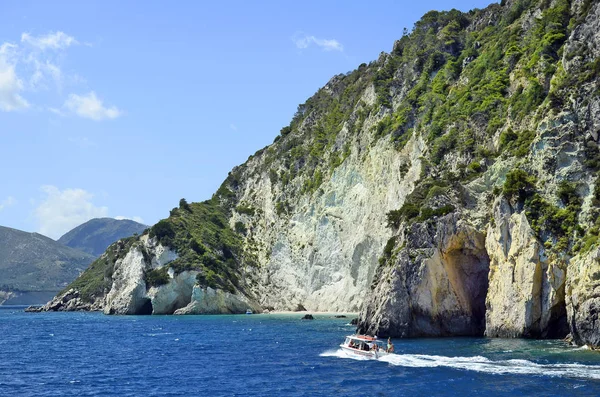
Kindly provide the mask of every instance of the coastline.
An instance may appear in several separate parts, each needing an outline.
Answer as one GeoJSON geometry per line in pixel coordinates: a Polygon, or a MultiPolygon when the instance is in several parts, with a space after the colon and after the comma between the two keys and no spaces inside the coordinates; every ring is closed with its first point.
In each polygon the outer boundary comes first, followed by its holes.
{"type": "Polygon", "coordinates": [[[342,318],[347,318],[351,320],[358,317],[359,313],[357,312],[343,312],[321,311],[288,311],[277,310],[261,313],[253,313],[253,315],[299,315],[301,316],[310,315],[323,317],[324,316],[342,318]]]}

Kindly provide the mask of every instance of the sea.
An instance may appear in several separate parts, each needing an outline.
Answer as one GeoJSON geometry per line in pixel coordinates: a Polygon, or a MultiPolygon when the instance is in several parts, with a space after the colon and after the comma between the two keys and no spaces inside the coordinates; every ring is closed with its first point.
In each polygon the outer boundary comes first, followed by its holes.
{"type": "Polygon", "coordinates": [[[479,338],[431,338],[394,340],[396,354],[378,360],[351,358],[341,351],[338,346],[355,328],[349,324],[351,317],[339,318],[324,314],[314,314],[314,320],[301,320],[302,314],[272,314],[200,316],[108,316],[98,313],[25,313],[22,307],[0,307],[0,396],[411,396],[600,396],[600,353],[554,340],[495,339],[479,338]]]}

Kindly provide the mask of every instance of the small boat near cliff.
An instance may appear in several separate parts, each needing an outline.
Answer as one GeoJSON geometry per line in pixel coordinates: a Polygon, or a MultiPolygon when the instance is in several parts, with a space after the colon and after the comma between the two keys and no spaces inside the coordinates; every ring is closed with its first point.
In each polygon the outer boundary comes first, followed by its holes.
{"type": "Polygon", "coordinates": [[[346,337],[345,341],[340,346],[345,353],[364,357],[377,359],[388,354],[383,341],[380,341],[375,337],[364,335],[351,335],[346,337]]]}
{"type": "Polygon", "coordinates": [[[250,315],[248,314],[253,314],[252,310],[251,309],[247,309],[245,314],[250,315]]]}

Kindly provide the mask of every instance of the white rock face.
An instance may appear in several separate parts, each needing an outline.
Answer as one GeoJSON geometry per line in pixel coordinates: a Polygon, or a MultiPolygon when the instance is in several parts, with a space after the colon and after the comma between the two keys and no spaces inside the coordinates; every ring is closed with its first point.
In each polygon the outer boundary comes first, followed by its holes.
{"type": "Polygon", "coordinates": [[[173,261],[179,257],[175,251],[156,242],[156,239],[151,239],[146,235],[142,235],[140,239],[147,248],[151,254],[151,268],[159,268],[173,261]]]}
{"type": "Polygon", "coordinates": [[[565,310],[565,265],[559,260],[549,260],[529,224],[524,212],[512,213],[509,203],[504,199],[496,201],[494,214],[495,224],[488,227],[486,247],[490,260],[489,287],[487,298],[486,327],[486,335],[493,337],[552,337],[567,333],[567,325],[564,320],[565,310]]]}
{"type": "Polygon", "coordinates": [[[127,254],[124,258],[116,261],[113,276],[113,284],[105,300],[104,312],[107,314],[139,314],[147,303],[146,292],[146,284],[144,280],[144,273],[146,266],[143,255],[140,248],[135,245],[127,254]]]}
{"type": "Polygon", "coordinates": [[[109,314],[216,314],[245,313],[248,308],[258,313],[263,309],[256,303],[241,294],[235,294],[217,289],[199,287],[196,282],[197,271],[187,271],[177,274],[169,267],[169,263],[177,258],[177,254],[168,248],[156,243],[155,239],[150,239],[146,236],[142,236],[138,243],[134,244],[123,258],[115,263],[112,286],[104,301],[104,313],[109,314]],[[166,267],[170,278],[169,283],[159,286],[154,286],[148,289],[144,279],[145,271],[166,267]],[[141,250],[146,249],[146,256],[141,250]]]}
{"type": "Polygon", "coordinates": [[[173,314],[176,310],[186,306],[191,302],[193,289],[196,282],[196,275],[199,273],[195,271],[185,271],[176,275],[172,272],[169,272],[171,279],[169,283],[158,287],[151,287],[147,294],[151,301],[152,307],[152,314],[173,314]]]}
{"type": "MultiPolygon", "coordinates": [[[[421,159],[425,145],[422,140],[412,138],[400,153],[392,148],[386,140],[381,140],[363,157],[358,155],[359,150],[354,151],[313,194],[287,198],[293,209],[288,216],[279,217],[275,212],[275,203],[281,194],[278,185],[272,185],[267,174],[249,181],[244,187],[244,193],[241,201],[261,210],[262,217],[255,225],[252,237],[258,240],[263,249],[259,251],[260,262],[266,263],[256,272],[257,286],[252,290],[263,306],[283,310],[295,310],[300,304],[308,310],[339,311],[358,311],[372,280],[383,247],[390,236],[390,230],[385,227],[385,214],[390,210],[400,208],[420,175],[421,159]]],[[[232,224],[243,218],[236,214],[231,220],[232,224]]],[[[371,127],[366,125],[364,131],[371,127]]]]}
{"type": "Polygon", "coordinates": [[[238,314],[245,313],[248,308],[255,313],[261,312],[261,307],[252,302],[241,294],[234,294],[218,289],[214,289],[210,287],[203,288],[198,286],[194,286],[191,301],[186,307],[176,310],[174,314],[238,314]]]}
{"type": "MultiPolygon", "coordinates": [[[[150,239],[146,236],[142,236],[138,242],[134,244],[123,258],[116,261],[112,277],[113,282],[110,290],[104,299],[104,313],[109,314],[152,314],[152,307],[151,298],[147,293],[147,288],[144,278],[145,272],[164,265],[177,257],[175,252],[156,243],[155,239],[150,239]],[[146,250],[148,255],[144,256],[142,249],[146,250]],[[151,258],[149,264],[146,258],[151,258]]],[[[161,294],[155,291],[159,296],[159,303],[161,294]]]]}

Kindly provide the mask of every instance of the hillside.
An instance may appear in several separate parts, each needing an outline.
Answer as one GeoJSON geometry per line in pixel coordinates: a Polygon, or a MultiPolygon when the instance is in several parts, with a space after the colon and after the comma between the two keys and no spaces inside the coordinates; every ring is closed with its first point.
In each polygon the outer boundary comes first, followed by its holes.
{"type": "Polygon", "coordinates": [[[142,233],[148,226],[127,219],[119,220],[111,218],[94,218],[78,226],[65,234],[56,241],[62,244],[74,248],[92,255],[98,257],[107,249],[109,245],[120,239],[142,233]]]}
{"type": "Polygon", "coordinates": [[[49,238],[36,233],[29,233],[10,228],[0,226],[0,304],[9,299],[8,303],[21,304],[43,303],[77,277],[95,258],[86,253],[64,246],[49,238]]]}
{"type": "MultiPolygon", "coordinates": [[[[299,108],[290,124],[282,129],[273,144],[249,157],[247,162],[235,168],[209,201],[188,204],[185,200],[144,235],[115,244],[71,287],[81,293],[76,299],[101,305],[106,313],[226,313],[259,308],[361,311],[359,330],[385,336],[487,335],[493,337],[563,337],[570,333],[575,342],[600,346],[600,330],[595,324],[600,256],[599,243],[600,99],[598,76],[600,69],[600,3],[584,0],[507,0],[481,10],[429,12],[385,54],[349,73],[336,76],[299,108]]],[[[56,300],[48,309],[61,310],[62,304],[56,300]]]]}

